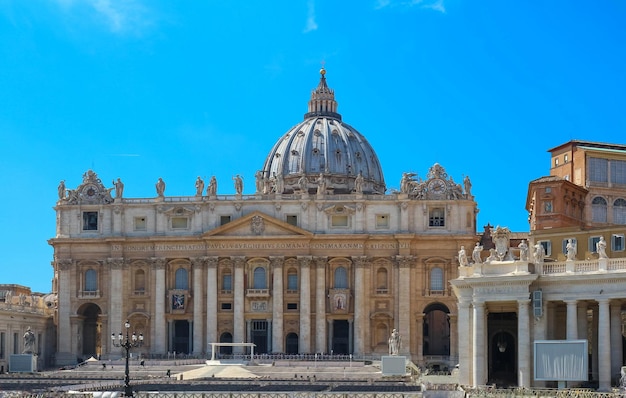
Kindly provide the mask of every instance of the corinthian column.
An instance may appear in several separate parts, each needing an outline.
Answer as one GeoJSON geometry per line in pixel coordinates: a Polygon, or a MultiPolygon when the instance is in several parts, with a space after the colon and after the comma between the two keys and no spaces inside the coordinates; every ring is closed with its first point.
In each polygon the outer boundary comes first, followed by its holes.
{"type": "Polygon", "coordinates": [[[311,320],[310,297],[310,267],[311,257],[305,256],[299,256],[300,270],[301,275],[300,282],[300,317],[299,350],[302,353],[307,353],[311,352],[311,320]]]}
{"type": "Polygon", "coordinates": [[[529,299],[518,300],[518,370],[519,374],[518,379],[518,386],[528,388],[530,387],[531,379],[530,375],[531,367],[531,359],[530,349],[531,351],[530,336],[529,299]]]}
{"type": "Polygon", "coordinates": [[[403,342],[401,349],[401,355],[410,355],[411,344],[410,313],[410,301],[411,297],[410,286],[410,268],[414,260],[414,256],[398,256],[396,257],[399,270],[398,292],[396,297],[398,305],[398,326],[399,332],[402,336],[403,342]]]}
{"type": "Polygon", "coordinates": [[[203,352],[203,310],[202,300],[203,296],[203,270],[206,259],[202,257],[203,258],[191,258],[193,274],[193,354],[199,354],[203,352]]]}
{"type": "Polygon", "coordinates": [[[355,298],[354,309],[354,354],[359,355],[363,355],[365,345],[364,338],[364,334],[366,326],[364,319],[364,310],[367,292],[363,285],[363,278],[364,270],[368,263],[367,257],[363,256],[353,257],[352,258],[355,268],[355,275],[354,294],[355,298]]]}
{"type": "Polygon", "coordinates": [[[217,329],[217,300],[218,288],[217,271],[218,257],[207,257],[207,314],[206,325],[207,351],[208,349],[208,344],[212,342],[218,342],[217,329]]]}
{"type": "Polygon", "coordinates": [[[327,257],[316,257],[315,260],[316,271],[315,294],[315,307],[316,314],[315,318],[316,352],[322,353],[327,351],[328,347],[326,345],[326,292],[325,273],[327,261],[327,257]]]}
{"type": "Polygon", "coordinates": [[[284,257],[270,257],[270,259],[273,271],[273,288],[272,293],[273,297],[272,314],[272,351],[281,353],[284,352],[283,325],[283,309],[284,305],[283,298],[283,269],[284,257]]]}
{"type": "MultiPolygon", "coordinates": [[[[233,342],[245,342],[244,324],[244,273],[245,257],[233,257],[235,271],[234,272],[234,318],[233,322],[234,328],[233,342]]],[[[234,352],[243,353],[242,347],[235,347],[234,352]]]]}
{"type": "Polygon", "coordinates": [[[611,387],[611,354],[610,325],[610,320],[609,299],[598,299],[598,347],[599,379],[599,391],[610,391],[611,387]]]}
{"type": "Polygon", "coordinates": [[[166,259],[162,258],[154,258],[152,259],[155,271],[155,291],[153,296],[155,301],[155,312],[152,324],[153,331],[152,336],[154,336],[152,353],[163,354],[167,351],[166,347],[165,330],[166,332],[165,311],[166,294],[167,295],[165,284],[165,275],[166,259]]]}
{"type": "Polygon", "coordinates": [[[123,291],[123,280],[122,269],[124,261],[122,258],[108,258],[107,263],[110,269],[110,284],[109,317],[109,335],[114,334],[116,335],[123,331],[123,322],[126,321],[122,319],[123,305],[122,299],[126,296],[123,291]]]}
{"type": "Polygon", "coordinates": [[[58,334],[58,352],[70,355],[72,345],[70,317],[71,301],[70,303],[71,291],[71,274],[74,263],[71,259],[65,259],[56,261],[58,276],[58,334]]]}

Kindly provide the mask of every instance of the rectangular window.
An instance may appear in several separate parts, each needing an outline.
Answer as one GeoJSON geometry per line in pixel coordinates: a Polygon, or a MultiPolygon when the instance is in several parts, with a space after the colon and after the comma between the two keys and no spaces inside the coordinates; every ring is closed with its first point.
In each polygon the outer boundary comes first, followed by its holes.
{"type": "Polygon", "coordinates": [[[232,310],[232,303],[228,302],[229,303],[222,303],[221,305],[221,309],[224,310],[232,310]]]}
{"type": "Polygon", "coordinates": [[[296,226],[298,226],[298,219],[297,215],[286,215],[286,222],[291,225],[296,226]]]}
{"type": "Polygon", "coordinates": [[[568,156],[568,154],[564,154],[564,163],[568,163],[569,159],[568,156]]]}
{"type": "Polygon", "coordinates": [[[540,241],[539,243],[543,246],[544,250],[544,256],[551,256],[551,241],[540,241]]]}
{"type": "Polygon", "coordinates": [[[86,231],[97,231],[98,229],[98,212],[83,212],[83,230],[86,231]]]}
{"type": "Polygon", "coordinates": [[[222,290],[225,291],[229,292],[232,291],[232,275],[230,274],[225,274],[224,276],[223,274],[222,285],[222,290]]]}
{"type": "Polygon", "coordinates": [[[334,227],[348,227],[349,223],[348,225],[349,220],[347,215],[332,215],[331,218],[331,226],[334,227]]]}
{"type": "Polygon", "coordinates": [[[135,217],[134,220],[134,230],[137,231],[144,231],[148,228],[147,227],[146,217],[141,216],[143,217],[135,217]]]}
{"type": "Polygon", "coordinates": [[[596,252],[596,246],[600,239],[600,236],[593,236],[595,237],[590,237],[588,243],[589,244],[588,249],[589,252],[596,252]]]}
{"type": "Polygon", "coordinates": [[[546,187],[545,190],[546,193],[551,193],[551,187],[546,187]]]}
{"type": "Polygon", "coordinates": [[[187,229],[188,227],[188,218],[186,217],[172,217],[171,219],[172,229],[187,229]]]}
{"type": "Polygon", "coordinates": [[[376,228],[384,229],[389,228],[389,215],[387,214],[379,214],[375,216],[376,218],[376,228]]]}
{"type": "Polygon", "coordinates": [[[220,217],[220,225],[224,225],[230,222],[231,220],[231,216],[229,215],[223,216],[225,215],[221,216],[220,217]]]}
{"type": "Polygon", "coordinates": [[[624,241],[625,237],[624,234],[613,234],[612,237],[611,241],[612,241],[611,245],[612,251],[624,251],[625,247],[624,245],[624,241]]]}
{"type": "Polygon", "coordinates": [[[298,307],[297,303],[287,303],[287,310],[297,310],[298,308],[298,307]]]}
{"type": "Polygon", "coordinates": [[[429,217],[429,226],[432,227],[443,227],[445,226],[445,222],[444,209],[440,208],[434,208],[436,209],[431,209],[429,217]]]}
{"type": "Polygon", "coordinates": [[[5,353],[6,348],[5,346],[5,342],[6,336],[5,332],[0,332],[0,359],[4,359],[6,354],[5,353]]]}
{"type": "Polygon", "coordinates": [[[575,238],[567,238],[562,240],[562,252],[563,254],[567,254],[567,247],[568,239],[571,239],[574,246],[575,247],[577,247],[577,239],[575,238]]]}
{"type": "Polygon", "coordinates": [[[589,181],[594,182],[599,182],[604,183],[608,182],[608,160],[599,158],[589,158],[588,169],[588,177],[589,181]]]}
{"type": "Polygon", "coordinates": [[[626,185],[626,161],[611,160],[610,164],[611,172],[611,183],[616,184],[626,185]]]}
{"type": "Polygon", "coordinates": [[[288,277],[288,285],[287,290],[296,291],[298,290],[298,279],[297,274],[289,274],[288,277]]]}
{"type": "Polygon", "coordinates": [[[554,165],[556,168],[559,164],[559,159],[557,156],[554,160],[554,165]]]}

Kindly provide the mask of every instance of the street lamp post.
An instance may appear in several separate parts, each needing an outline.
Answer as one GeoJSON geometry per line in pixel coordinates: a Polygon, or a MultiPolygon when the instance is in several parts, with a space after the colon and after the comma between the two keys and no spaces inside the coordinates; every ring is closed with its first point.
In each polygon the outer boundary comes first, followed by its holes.
{"type": "Polygon", "coordinates": [[[124,338],[122,333],[120,332],[116,341],[115,333],[111,335],[112,343],[115,347],[121,347],[125,349],[125,372],[124,397],[133,397],[132,387],[130,385],[129,365],[130,351],[131,347],[138,347],[143,345],[144,336],[141,332],[138,336],[134,331],[129,339],[129,330],[131,326],[128,319],[124,324],[126,330],[125,341],[123,341],[124,338]]]}

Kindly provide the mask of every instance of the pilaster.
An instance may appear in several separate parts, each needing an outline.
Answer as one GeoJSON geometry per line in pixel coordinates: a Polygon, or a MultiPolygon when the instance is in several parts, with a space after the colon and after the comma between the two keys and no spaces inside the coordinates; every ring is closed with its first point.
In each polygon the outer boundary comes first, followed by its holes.
{"type": "MultiPolygon", "coordinates": [[[[234,263],[234,317],[233,322],[234,328],[233,341],[236,342],[247,341],[244,334],[244,275],[245,257],[231,257],[234,263]]],[[[240,353],[243,351],[241,347],[234,347],[233,352],[240,353]]]]}
{"type": "Polygon", "coordinates": [[[300,282],[300,316],[299,351],[302,353],[307,353],[311,352],[311,328],[310,289],[310,263],[313,257],[307,256],[299,256],[298,259],[300,266],[300,271],[301,275],[300,282]]]}
{"type": "Polygon", "coordinates": [[[153,327],[151,335],[154,336],[154,341],[153,352],[159,354],[163,354],[167,351],[166,340],[165,302],[166,301],[165,271],[167,260],[164,258],[152,258],[153,266],[155,270],[155,291],[153,296],[155,301],[155,315],[152,323],[153,327]]]}
{"type": "Polygon", "coordinates": [[[314,259],[316,272],[315,293],[315,309],[316,313],[315,320],[316,352],[331,352],[327,349],[326,340],[326,300],[325,302],[326,295],[325,272],[327,264],[327,257],[315,257],[314,259]]]}
{"type": "Polygon", "coordinates": [[[411,346],[410,311],[411,294],[410,285],[411,274],[410,273],[411,267],[415,260],[414,256],[396,256],[399,272],[397,301],[398,305],[398,330],[402,336],[403,342],[401,349],[401,355],[410,355],[409,351],[411,346]]]}
{"type": "Polygon", "coordinates": [[[193,277],[193,339],[193,354],[199,354],[204,352],[204,348],[203,339],[204,335],[203,330],[203,301],[202,301],[204,293],[203,288],[204,285],[203,280],[203,272],[206,261],[205,257],[191,258],[193,277]]]}
{"type": "Polygon", "coordinates": [[[284,346],[283,315],[284,304],[283,299],[283,271],[284,257],[270,257],[270,260],[273,272],[273,288],[272,293],[273,297],[272,314],[273,319],[272,326],[272,352],[285,352],[284,346]]]}

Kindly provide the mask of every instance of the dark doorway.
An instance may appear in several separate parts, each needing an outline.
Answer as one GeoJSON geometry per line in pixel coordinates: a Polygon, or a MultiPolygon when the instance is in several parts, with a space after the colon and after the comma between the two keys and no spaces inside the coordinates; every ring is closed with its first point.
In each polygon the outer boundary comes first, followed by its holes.
{"type": "Polygon", "coordinates": [[[267,321],[263,320],[252,320],[252,329],[251,333],[252,341],[256,346],[255,348],[255,352],[260,354],[267,353],[267,340],[268,336],[267,325],[267,321]]]}
{"type": "Polygon", "coordinates": [[[286,337],[286,343],[285,345],[287,354],[297,354],[299,349],[299,339],[297,334],[293,333],[289,333],[286,337]]]}
{"type": "MultiPolygon", "coordinates": [[[[230,333],[226,332],[227,333],[223,333],[220,337],[220,343],[232,343],[233,341],[232,335],[230,333]]],[[[221,347],[220,348],[220,354],[228,355],[232,355],[233,347],[231,346],[223,346],[221,347]]]]}
{"type": "Polygon", "coordinates": [[[517,369],[516,346],[517,314],[513,312],[508,312],[504,313],[490,313],[488,316],[488,327],[490,339],[489,344],[489,371],[488,384],[495,384],[499,387],[506,387],[517,386],[517,369]]]}
{"type": "Polygon", "coordinates": [[[347,320],[335,320],[333,324],[332,349],[334,354],[349,354],[349,324],[347,320]]]}
{"type": "Polygon", "coordinates": [[[174,322],[174,327],[173,350],[177,353],[184,353],[186,354],[190,352],[190,335],[189,337],[190,329],[190,325],[188,321],[184,320],[178,320],[174,322]]]}
{"type": "Polygon", "coordinates": [[[450,356],[450,324],[448,315],[450,311],[446,306],[440,303],[434,303],[429,305],[424,309],[423,328],[423,355],[436,356],[450,356]]]}
{"type": "MultiPolygon", "coordinates": [[[[82,340],[82,354],[85,360],[86,359],[92,356],[97,358],[100,353],[101,355],[101,347],[100,324],[99,317],[101,313],[100,307],[93,303],[85,305],[85,306],[78,310],[79,314],[83,316],[83,322],[82,331],[79,335],[82,340]]],[[[119,328],[123,328],[121,324],[119,328]]]]}

